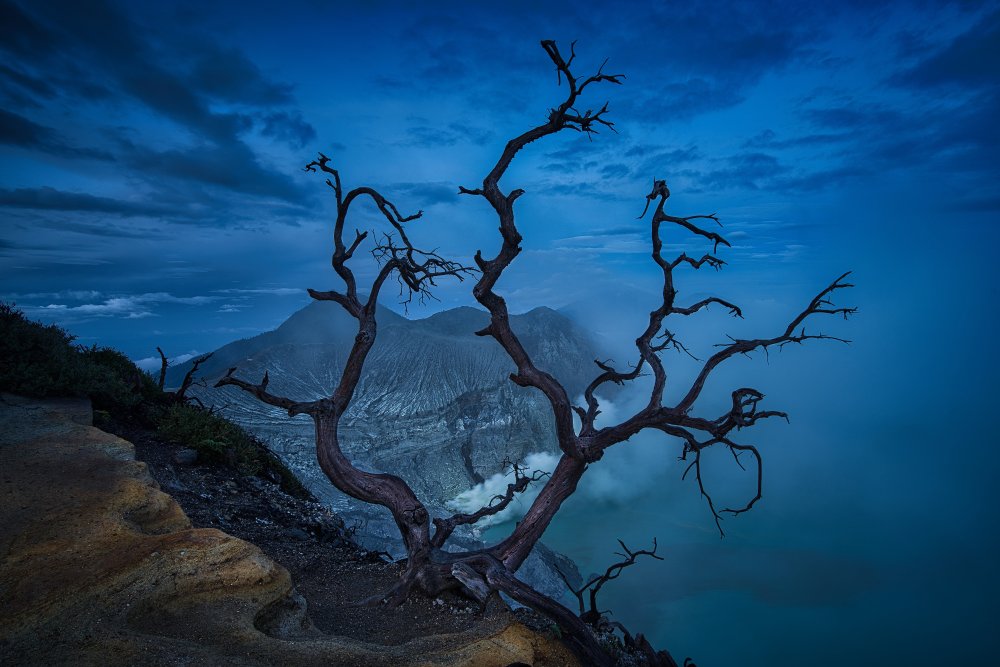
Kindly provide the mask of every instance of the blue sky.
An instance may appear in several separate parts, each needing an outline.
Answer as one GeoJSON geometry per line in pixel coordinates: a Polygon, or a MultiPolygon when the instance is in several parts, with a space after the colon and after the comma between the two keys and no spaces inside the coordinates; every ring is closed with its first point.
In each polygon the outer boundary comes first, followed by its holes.
{"type": "MultiPolygon", "coordinates": [[[[480,181],[507,138],[540,121],[562,93],[538,39],[578,40],[578,71],[590,72],[608,57],[608,71],[626,73],[625,86],[595,89],[587,104],[608,103],[619,134],[556,137],[525,150],[504,182],[530,192],[519,204],[526,251],[503,284],[515,309],[565,305],[610,289],[655,290],[642,224],[635,219],[653,177],[669,179],[676,213],[718,212],[735,247],[726,253],[731,281],[746,273],[771,283],[819,287],[845,268],[857,268],[858,244],[886,244],[885,265],[894,267],[898,251],[959,236],[972,254],[988,247],[1000,203],[996,161],[1000,11],[995,3],[847,3],[819,8],[796,3],[648,3],[628,11],[591,2],[585,12],[569,4],[413,3],[284,3],[280,11],[254,3],[11,3],[4,3],[0,128],[4,169],[0,185],[2,294],[33,316],[66,325],[84,341],[118,346],[138,360],[162,345],[171,355],[211,349],[228,340],[272,327],[307,301],[303,288],[332,286],[327,262],[329,191],[300,168],[320,150],[331,155],[348,185],[374,184],[406,211],[426,210],[415,233],[420,243],[461,259],[495,244],[495,225],[480,202],[456,196],[457,186],[480,181]]],[[[470,302],[466,290],[450,285],[440,289],[441,307],[470,302]]],[[[359,228],[378,224],[371,211],[358,213],[359,228]]]]}
{"type": "MultiPolygon", "coordinates": [[[[847,657],[894,662],[894,647],[913,646],[907,664],[938,664],[947,656],[972,659],[1000,648],[987,635],[1000,585],[995,569],[997,437],[988,417],[996,401],[997,245],[1000,235],[1000,2],[682,3],[458,3],[316,2],[254,3],[0,3],[0,152],[0,296],[35,318],[64,325],[84,342],[118,347],[137,360],[153,359],[157,344],[173,356],[193,354],[272,328],[309,301],[304,288],[337,288],[329,267],[330,194],[321,179],[300,169],[321,150],[331,156],[348,186],[375,185],[404,212],[425,211],[410,233],[418,244],[459,260],[497,249],[496,221],[482,201],[455,193],[480,182],[509,138],[540,122],[564,94],[538,40],[577,41],[576,72],[588,75],[607,58],[606,71],[627,75],[623,85],[591,88],[582,103],[596,109],[606,101],[617,130],[592,139],[567,132],[528,146],[502,183],[528,192],[517,201],[524,251],[498,287],[518,313],[542,304],[590,314],[587,327],[627,343],[656,300],[657,271],[648,256],[647,222],[636,220],[654,178],[668,179],[672,214],[718,213],[733,247],[721,249],[726,268],[677,276],[683,302],[714,294],[741,305],[746,322],[707,312],[677,329],[698,355],[724,335],[772,335],[819,290],[847,269],[858,287],[842,300],[861,309],[852,321],[823,323],[823,330],[852,339],[852,346],[818,345],[731,364],[710,397],[751,382],[793,415],[790,427],[761,429],[779,451],[767,452],[769,496],[727,537],[726,546],[760,554],[763,545],[849,555],[857,571],[882,573],[853,607],[796,607],[781,618],[834,623],[847,657]],[[853,618],[877,627],[899,618],[880,637],[850,624],[853,618]]],[[[713,604],[673,608],[670,614],[743,628],[750,644],[776,627],[759,608],[713,604]]],[[[437,302],[410,315],[472,302],[467,284],[441,285],[437,302]]],[[[700,254],[708,248],[673,232],[672,248],[700,254]]],[[[355,226],[378,229],[378,216],[356,206],[355,226]]],[[[712,527],[693,489],[692,525],[712,527]]],[[[707,634],[691,654],[706,656],[724,644],[707,634]]],[[[614,545],[610,538],[592,545],[597,564],[614,545]]],[[[761,656],[758,664],[799,664],[773,655],[761,656]]]]}

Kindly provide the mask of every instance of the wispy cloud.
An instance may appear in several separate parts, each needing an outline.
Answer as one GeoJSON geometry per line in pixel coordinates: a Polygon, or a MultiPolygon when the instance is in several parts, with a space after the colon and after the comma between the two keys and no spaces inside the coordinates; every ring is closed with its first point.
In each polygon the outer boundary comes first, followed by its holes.
{"type": "Polygon", "coordinates": [[[27,7],[6,4],[5,26],[18,26],[0,48],[21,57],[18,67],[3,70],[8,109],[0,112],[0,142],[39,150],[70,159],[118,161],[129,165],[133,176],[160,190],[166,179],[183,187],[215,188],[253,197],[270,197],[301,204],[307,195],[285,170],[273,169],[245,140],[253,129],[298,149],[316,138],[316,131],[300,112],[293,108],[295,100],[291,85],[268,78],[243,51],[196,34],[184,35],[183,44],[171,42],[179,36],[167,26],[152,40],[148,28],[112,3],[97,1],[84,6],[69,2],[53,2],[27,7]],[[51,128],[60,108],[73,109],[75,123],[88,122],[90,135],[111,137],[101,146],[79,146],[51,128]],[[151,137],[141,132],[131,132],[128,125],[144,114],[174,123],[180,130],[165,142],[162,131],[151,137]],[[114,129],[101,126],[93,102],[100,97],[102,120],[110,107],[119,113],[127,127],[114,129]],[[44,110],[29,119],[9,105],[44,110]],[[67,77],[77,81],[73,86],[65,83],[67,77]]]}
{"type": "Polygon", "coordinates": [[[460,144],[484,145],[495,137],[495,132],[488,128],[460,122],[452,122],[445,125],[435,124],[431,120],[423,118],[411,119],[420,124],[411,126],[406,133],[407,138],[400,143],[404,145],[426,147],[430,148],[460,144]]]}
{"type": "Polygon", "coordinates": [[[17,113],[0,109],[0,143],[21,148],[37,150],[45,153],[70,157],[86,158],[112,162],[115,159],[110,152],[96,148],[80,147],[74,144],[52,128],[41,125],[17,113]]]}
{"type": "Polygon", "coordinates": [[[64,303],[50,303],[45,305],[25,306],[24,309],[27,314],[41,316],[47,318],[58,317],[60,321],[71,322],[100,318],[139,319],[156,316],[155,306],[159,304],[172,304],[203,305],[211,302],[219,297],[205,296],[179,297],[163,292],[108,297],[97,303],[86,303],[78,305],[71,305],[64,303]]]}
{"type": "Polygon", "coordinates": [[[259,295],[263,294],[274,295],[299,295],[303,294],[305,290],[301,288],[271,287],[273,288],[236,288],[216,289],[211,291],[215,294],[250,295],[259,295]]]}

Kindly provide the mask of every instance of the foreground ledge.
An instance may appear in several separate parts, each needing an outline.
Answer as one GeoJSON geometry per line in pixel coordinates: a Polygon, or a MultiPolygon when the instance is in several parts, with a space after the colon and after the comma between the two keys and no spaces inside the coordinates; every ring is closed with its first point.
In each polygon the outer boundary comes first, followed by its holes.
{"type": "Polygon", "coordinates": [[[516,623],[489,634],[468,632],[422,638],[399,645],[379,645],[319,633],[312,625],[287,571],[251,544],[214,529],[194,528],[174,499],[160,491],[143,462],[136,461],[133,444],[92,427],[89,401],[77,399],[38,400],[2,395],[0,407],[0,664],[148,665],[264,665],[441,666],[502,667],[518,662],[533,665],[576,665],[565,647],[516,623]]]}

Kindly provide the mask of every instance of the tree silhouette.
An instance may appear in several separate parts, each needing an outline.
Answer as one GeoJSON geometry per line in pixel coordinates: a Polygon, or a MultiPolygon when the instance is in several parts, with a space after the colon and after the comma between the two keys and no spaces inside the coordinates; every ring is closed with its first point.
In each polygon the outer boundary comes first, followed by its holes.
{"type": "MultiPolygon", "coordinates": [[[[515,201],[525,193],[521,188],[504,192],[499,183],[519,151],[530,143],[567,129],[593,136],[602,128],[614,129],[606,106],[581,112],[575,107],[586,90],[597,83],[622,84],[623,75],[598,72],[581,80],[573,74],[574,48],[566,59],[552,40],[540,44],[569,89],[564,101],[548,111],[547,120],[510,140],[478,188],[460,187],[460,193],[485,200],[499,219],[500,248],[492,258],[477,250],[474,269],[413,246],[404,227],[423,213],[405,216],[377,190],[362,186],[345,192],[340,173],[322,153],[305,171],[325,174],[335,197],[333,269],[345,285],[340,291],[308,291],[313,299],[335,301],[357,320],[357,334],[337,386],[330,396],[303,403],[268,392],[268,374],[257,385],[237,378],[233,368],[215,386],[234,385],[291,415],[308,414],[315,423],[317,455],[321,468],[339,490],[359,500],[387,507],[395,520],[407,553],[405,574],[380,600],[397,605],[413,592],[435,596],[446,590],[458,590],[481,601],[498,590],[554,620],[587,664],[611,664],[585,623],[577,614],[518,579],[515,575],[566,499],[574,493],[589,466],[601,460],[606,450],[649,428],[675,437],[719,528],[723,513],[739,514],[748,511],[761,496],[762,458],[755,446],[734,442],[733,432],[753,426],[758,420],[787,416],[780,411],[759,409],[764,394],[747,387],[731,392],[731,407],[715,417],[697,416],[692,412],[712,371],[732,356],[833,336],[805,332],[805,321],[817,315],[850,315],[855,309],[834,306],[833,293],[850,286],[842,275],[825,288],[775,337],[731,340],[706,360],[678,404],[663,405],[667,375],[660,353],[667,349],[686,349],[663,324],[670,316],[690,316],[713,304],[724,307],[735,317],[743,317],[738,306],[713,296],[687,306],[677,305],[674,272],[681,267],[719,269],[724,263],[716,254],[720,246],[730,246],[723,236],[700,225],[719,222],[715,214],[678,217],[664,211],[670,193],[665,180],[654,180],[641,218],[652,208],[650,231],[652,258],[662,272],[661,302],[649,314],[648,324],[636,339],[637,359],[627,371],[597,360],[599,373],[584,391],[584,405],[573,405],[564,386],[545,370],[537,367],[511,328],[506,301],[494,289],[502,275],[521,252],[522,236],[515,223],[515,201]],[[450,552],[442,548],[458,526],[471,524],[503,509],[538,476],[514,464],[514,482],[488,505],[474,513],[433,518],[403,478],[358,470],[342,451],[337,428],[358,386],[365,361],[377,337],[376,304],[386,280],[397,279],[406,300],[426,297],[439,279],[477,277],[471,293],[490,314],[490,324],[475,334],[494,338],[517,367],[510,381],[543,392],[551,407],[561,457],[527,512],[509,536],[483,550],[450,552]],[[743,506],[718,510],[702,479],[701,454],[713,445],[730,449],[738,461],[749,452],[757,471],[757,493],[743,506]],[[352,239],[345,239],[345,226],[351,206],[360,199],[370,199],[392,230],[375,242],[373,253],[380,267],[364,298],[359,295],[356,277],[349,265],[369,233],[356,230],[352,239]],[[596,427],[600,406],[596,391],[606,383],[625,384],[647,373],[653,376],[649,399],[641,409],[615,425],[596,427]],[[671,224],[710,242],[712,250],[698,259],[682,253],[672,258],[664,255],[663,230],[671,224]]],[[[667,652],[660,652],[654,664],[676,664],[667,652]]]]}

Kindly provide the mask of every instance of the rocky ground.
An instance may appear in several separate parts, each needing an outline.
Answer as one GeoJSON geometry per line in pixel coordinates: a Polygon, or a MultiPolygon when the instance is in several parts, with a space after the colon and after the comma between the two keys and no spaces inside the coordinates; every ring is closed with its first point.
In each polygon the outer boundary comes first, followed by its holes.
{"type": "Polygon", "coordinates": [[[315,504],[294,500],[268,481],[244,478],[225,466],[180,464],[175,459],[179,448],[120,424],[116,430],[136,444],[91,426],[91,411],[86,399],[33,401],[4,394],[0,400],[0,664],[7,665],[300,665],[506,667],[514,664],[571,665],[577,661],[553,635],[530,630],[498,601],[481,610],[457,599],[419,600],[391,610],[357,603],[390,587],[399,567],[352,547],[337,519],[315,504]]]}
{"type": "MultiPolygon", "coordinates": [[[[154,432],[129,424],[107,422],[101,427],[135,444],[137,459],[145,462],[163,490],[173,496],[196,527],[216,528],[252,543],[288,570],[299,593],[306,599],[311,620],[322,631],[380,643],[401,644],[415,637],[459,632],[484,625],[501,625],[513,614],[500,603],[492,603],[485,609],[459,596],[446,595],[436,600],[415,597],[397,608],[362,604],[366,599],[389,590],[402,571],[402,566],[358,547],[350,539],[351,529],[323,505],[284,493],[275,481],[241,475],[225,464],[206,462],[187,463],[184,446],[159,439],[154,432]]],[[[550,621],[523,608],[515,613],[519,621],[541,632],[551,634],[554,629],[550,621]]]]}
{"type": "MultiPolygon", "coordinates": [[[[320,631],[375,643],[397,645],[422,637],[503,627],[514,619],[539,635],[558,641],[558,629],[546,618],[524,607],[512,611],[495,598],[484,609],[477,603],[456,595],[445,595],[435,600],[415,596],[396,609],[363,603],[366,599],[390,589],[403,570],[384,554],[364,550],[351,541],[352,528],[322,504],[283,492],[277,481],[240,475],[224,464],[189,460],[194,451],[157,437],[155,433],[132,424],[106,423],[103,428],[135,444],[137,458],[145,462],[163,489],[175,498],[195,526],[216,528],[254,544],[289,571],[299,593],[306,599],[309,617],[320,631]]],[[[657,664],[657,658],[645,655],[643,647],[624,647],[614,640],[609,626],[605,644],[614,647],[620,665],[657,664]]],[[[537,665],[547,664],[541,655],[537,665]]]]}

